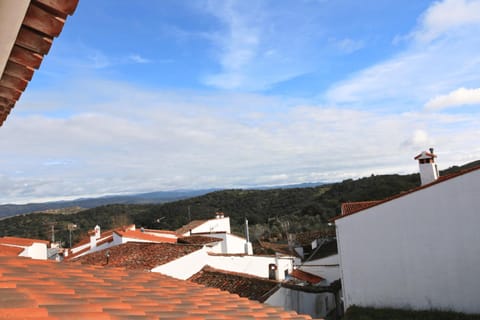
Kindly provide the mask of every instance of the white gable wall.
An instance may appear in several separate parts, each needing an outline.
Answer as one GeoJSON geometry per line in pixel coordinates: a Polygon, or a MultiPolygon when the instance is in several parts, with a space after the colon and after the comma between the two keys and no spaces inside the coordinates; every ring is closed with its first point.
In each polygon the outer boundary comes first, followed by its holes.
{"type": "Polygon", "coordinates": [[[156,267],[151,270],[153,272],[158,272],[178,279],[185,280],[189,278],[193,275],[201,270],[206,264],[209,258],[208,254],[205,249],[205,246],[201,249],[193,252],[168,263],[156,267]]]}
{"type": "Polygon", "coordinates": [[[32,245],[28,246],[17,246],[24,248],[24,250],[19,256],[29,257],[33,259],[46,260],[47,258],[47,244],[45,243],[40,243],[34,242],[32,245]]]}
{"type": "Polygon", "coordinates": [[[446,309],[469,313],[480,313],[480,278],[478,274],[480,263],[480,213],[478,209],[478,200],[480,196],[480,169],[431,186],[336,221],[338,242],[345,303],[347,309],[350,305],[422,309],[446,309]]]}
{"type": "MultiPolygon", "coordinates": [[[[225,217],[223,218],[213,219],[205,221],[204,223],[192,229],[191,232],[192,234],[196,233],[217,232],[222,232],[231,233],[230,225],[230,221],[229,217],[225,217]]],[[[189,236],[190,235],[190,231],[183,235],[189,236]]]]}
{"type": "Polygon", "coordinates": [[[338,253],[330,256],[319,259],[308,261],[303,263],[299,268],[301,270],[324,278],[327,282],[329,284],[336,280],[340,279],[340,273],[339,260],[338,253]]]}
{"type": "Polygon", "coordinates": [[[302,314],[307,314],[315,318],[323,318],[335,308],[335,297],[333,293],[326,292],[322,293],[314,293],[296,290],[289,288],[281,287],[265,301],[265,304],[281,307],[288,311],[292,310],[302,314]]]}

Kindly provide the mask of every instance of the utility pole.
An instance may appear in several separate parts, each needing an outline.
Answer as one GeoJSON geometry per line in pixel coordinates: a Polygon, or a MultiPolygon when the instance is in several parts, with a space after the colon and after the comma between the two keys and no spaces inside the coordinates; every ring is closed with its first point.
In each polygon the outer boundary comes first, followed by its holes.
{"type": "Polygon", "coordinates": [[[72,231],[76,229],[77,227],[77,225],[72,223],[69,223],[67,226],[68,231],[69,229],[69,247],[72,248],[72,231]]]}

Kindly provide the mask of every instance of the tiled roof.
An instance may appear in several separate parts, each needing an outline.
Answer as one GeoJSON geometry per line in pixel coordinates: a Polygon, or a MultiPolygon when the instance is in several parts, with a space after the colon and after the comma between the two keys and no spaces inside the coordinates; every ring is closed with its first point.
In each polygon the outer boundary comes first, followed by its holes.
{"type": "Polygon", "coordinates": [[[290,274],[290,276],[300,280],[305,281],[312,284],[317,284],[324,280],[324,279],[320,277],[307,272],[303,271],[299,269],[294,269],[290,274]]]}
{"type": "Polygon", "coordinates": [[[130,242],[88,254],[72,260],[80,262],[84,264],[113,267],[124,267],[131,270],[150,270],[158,266],[174,260],[198,250],[202,248],[201,246],[180,244],[160,243],[149,243],[130,242]],[[109,253],[108,262],[106,256],[107,252],[109,253]]]}
{"type": "Polygon", "coordinates": [[[343,205],[342,208],[342,214],[330,220],[333,221],[338,220],[353,214],[355,214],[364,210],[393,200],[407,195],[420,190],[425,189],[440,183],[450,180],[459,176],[464,175],[477,170],[480,170],[480,166],[476,166],[471,168],[460,171],[455,173],[440,177],[436,180],[428,184],[426,184],[387,198],[382,200],[376,201],[372,201],[371,200],[372,204],[368,206],[364,206],[360,205],[355,209],[355,203],[350,203],[350,208],[348,209],[348,213],[343,214],[343,205]]]}
{"type": "Polygon", "coordinates": [[[269,242],[263,241],[259,241],[259,243],[262,248],[274,251],[275,253],[279,253],[287,255],[296,256],[298,257],[298,254],[293,250],[291,250],[288,244],[282,244],[269,242]]]}
{"type": "Polygon", "coordinates": [[[279,282],[240,273],[229,272],[212,268],[206,265],[202,270],[187,280],[210,287],[216,288],[233,293],[237,294],[241,297],[245,297],[251,300],[255,300],[263,302],[272,294],[276,291],[275,288],[279,288],[279,282]]]}
{"type": "Polygon", "coordinates": [[[113,232],[123,237],[129,238],[154,242],[176,243],[178,241],[174,238],[157,236],[145,233],[138,230],[133,231],[129,230],[125,231],[118,230],[113,232]]]}
{"type": "Polygon", "coordinates": [[[0,238],[0,244],[4,244],[22,246],[30,246],[34,244],[35,243],[42,243],[48,245],[49,241],[33,239],[26,238],[12,237],[7,236],[5,237],[0,238]]]}
{"type": "Polygon", "coordinates": [[[186,225],[185,225],[178,229],[176,231],[177,234],[182,235],[205,223],[205,222],[209,220],[194,220],[192,221],[186,225]]]}
{"type": "Polygon", "coordinates": [[[22,253],[25,249],[24,248],[6,245],[1,245],[0,243],[0,256],[17,256],[22,253]]]}
{"type": "MultiPolygon", "coordinates": [[[[0,126],[1,126],[27,86],[33,75],[35,69],[39,68],[44,56],[49,52],[53,39],[61,33],[66,19],[68,15],[72,15],[76,8],[78,0],[32,0],[29,4],[21,25],[20,29],[9,26],[16,35],[16,39],[10,52],[5,68],[2,73],[3,63],[0,67],[0,126]]],[[[0,12],[0,18],[5,18],[0,12]]],[[[9,12],[1,12],[4,14],[9,14],[9,12]]],[[[0,41],[8,41],[5,39],[1,39],[0,41]]],[[[12,4],[18,1],[11,1],[12,4]]]]}
{"type": "Polygon", "coordinates": [[[383,201],[381,200],[373,200],[375,201],[370,201],[352,202],[342,203],[341,208],[341,215],[348,215],[355,212],[360,211],[373,206],[383,201]]]}
{"type": "Polygon", "coordinates": [[[311,245],[311,243],[315,240],[320,238],[324,238],[335,237],[336,234],[334,228],[332,228],[325,230],[321,230],[311,231],[300,233],[295,234],[295,240],[298,244],[303,246],[306,245],[311,245]]]}
{"type": "Polygon", "coordinates": [[[60,263],[16,257],[0,257],[0,318],[5,319],[156,319],[287,319],[310,319],[309,317],[275,307],[268,306],[215,289],[202,286],[191,282],[174,279],[158,273],[133,271],[129,271],[122,268],[107,268],[66,263],[60,263]]]}
{"type": "Polygon", "coordinates": [[[194,236],[190,236],[179,238],[178,239],[178,243],[195,244],[202,245],[212,243],[219,242],[223,240],[219,238],[204,236],[196,235],[194,236]]]}

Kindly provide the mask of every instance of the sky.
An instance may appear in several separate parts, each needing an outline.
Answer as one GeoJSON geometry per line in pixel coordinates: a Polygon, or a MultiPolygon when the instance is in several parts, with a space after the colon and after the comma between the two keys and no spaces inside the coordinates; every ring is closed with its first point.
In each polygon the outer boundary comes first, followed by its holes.
{"type": "Polygon", "coordinates": [[[216,188],[242,188],[314,182],[333,182],[379,174],[401,174],[418,172],[418,164],[412,159],[423,150],[434,147],[440,170],[480,159],[480,0],[407,1],[401,0],[237,0],[136,0],[80,0],[76,12],[71,16],[21,98],[0,130],[0,203],[19,203],[165,190],[216,188]]]}

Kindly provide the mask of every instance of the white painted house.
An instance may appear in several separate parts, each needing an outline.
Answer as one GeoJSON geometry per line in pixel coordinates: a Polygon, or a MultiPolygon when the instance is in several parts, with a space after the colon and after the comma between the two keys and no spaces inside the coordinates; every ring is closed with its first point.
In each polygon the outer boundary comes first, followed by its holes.
{"type": "Polygon", "coordinates": [[[419,160],[422,186],[382,201],[344,204],[342,208],[342,215],[335,220],[340,261],[344,303],[345,309],[353,305],[375,307],[386,307],[421,310],[437,309],[471,313],[480,313],[480,278],[478,274],[480,263],[480,214],[478,203],[480,196],[480,166],[452,175],[438,178],[438,172],[433,161],[435,157],[432,149],[430,153],[423,152],[414,159],[419,160]]]}
{"type": "Polygon", "coordinates": [[[209,247],[210,248],[209,252],[225,254],[246,254],[253,255],[252,245],[249,240],[235,235],[231,233],[230,221],[230,217],[225,217],[223,212],[217,212],[214,219],[204,220],[195,220],[184,226],[176,230],[179,237],[202,236],[207,236],[220,239],[221,241],[209,247]]]}
{"type": "MultiPolygon", "coordinates": [[[[0,246],[5,247],[5,249],[9,248],[16,251],[16,255],[24,257],[29,257],[33,259],[43,260],[47,260],[47,246],[49,243],[49,241],[34,239],[14,237],[7,236],[0,238],[0,246]]],[[[11,252],[15,254],[15,251],[11,252]]]]}

